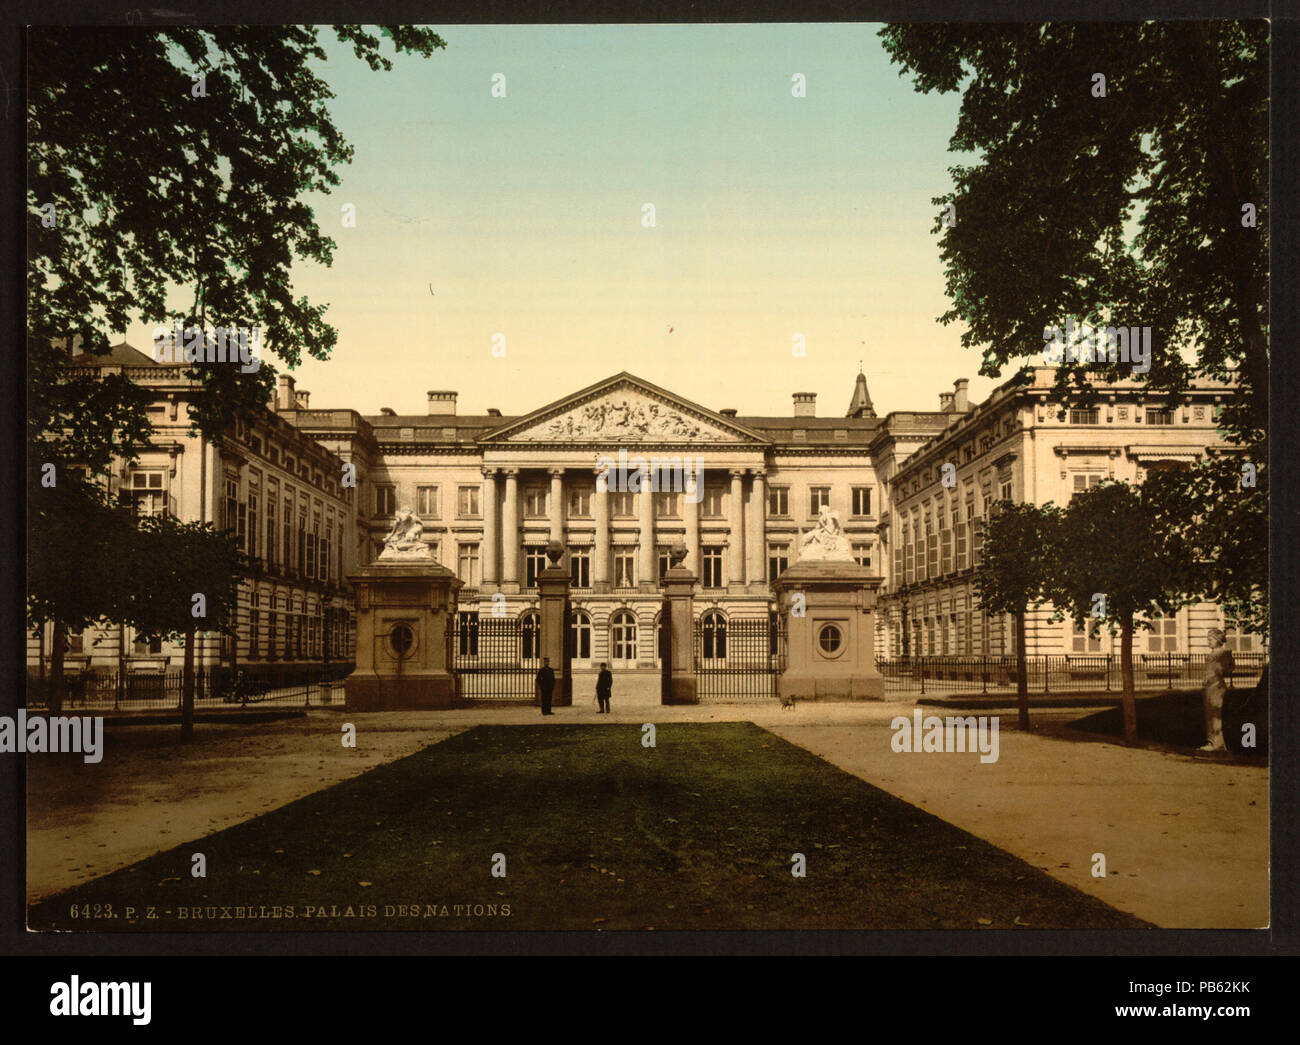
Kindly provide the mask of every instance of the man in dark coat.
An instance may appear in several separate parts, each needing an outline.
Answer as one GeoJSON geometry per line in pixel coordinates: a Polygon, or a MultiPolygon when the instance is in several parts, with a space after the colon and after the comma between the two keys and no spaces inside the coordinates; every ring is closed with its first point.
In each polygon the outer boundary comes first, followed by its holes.
{"type": "Polygon", "coordinates": [[[612,675],[606,663],[602,661],[596,689],[600,712],[610,713],[610,702],[612,686],[612,675]]]}
{"type": "Polygon", "coordinates": [[[543,715],[552,715],[552,697],[555,685],[555,674],[549,663],[549,658],[543,658],[543,664],[536,676],[535,681],[540,691],[543,715]]]}

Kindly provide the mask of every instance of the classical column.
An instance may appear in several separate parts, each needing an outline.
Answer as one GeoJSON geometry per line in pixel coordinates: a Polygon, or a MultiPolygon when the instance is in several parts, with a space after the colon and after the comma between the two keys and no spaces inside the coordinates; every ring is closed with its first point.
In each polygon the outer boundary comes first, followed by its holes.
{"type": "Polygon", "coordinates": [[[518,488],[518,468],[508,468],[503,470],[506,478],[505,491],[502,509],[502,541],[503,583],[516,585],[520,582],[519,565],[520,546],[519,535],[518,488]]]}
{"type": "Polygon", "coordinates": [[[550,495],[549,512],[550,530],[549,539],[563,543],[563,531],[566,508],[563,496],[563,468],[551,468],[550,473],[550,495]]]}
{"type": "Polygon", "coordinates": [[[608,592],[610,585],[610,496],[603,476],[607,476],[604,470],[596,469],[596,487],[593,497],[593,512],[595,527],[593,558],[593,589],[598,592],[608,592]]]}
{"type": "MultiPolygon", "coordinates": [[[[486,586],[498,583],[497,554],[498,541],[496,519],[496,468],[483,468],[484,477],[481,508],[483,521],[483,546],[481,554],[482,581],[486,586]]],[[[472,579],[467,579],[467,583],[472,583],[472,579]]]]}
{"type": "Polygon", "coordinates": [[[765,527],[766,505],[765,476],[763,469],[754,469],[753,473],[748,522],[749,526],[747,537],[747,583],[752,584],[765,584],[765,527]]]}
{"type": "Polygon", "coordinates": [[[701,569],[700,554],[699,525],[700,502],[692,498],[702,498],[704,489],[704,477],[703,468],[696,465],[696,484],[693,490],[688,491],[689,495],[684,495],[681,502],[685,529],[684,537],[687,553],[683,565],[698,578],[701,569]]]}
{"type": "Polygon", "coordinates": [[[637,495],[638,501],[639,527],[638,586],[657,585],[656,555],[654,525],[654,496],[647,471],[643,471],[641,475],[640,490],[637,495]]]}
{"type": "Polygon", "coordinates": [[[729,587],[734,584],[743,582],[745,574],[743,519],[743,469],[731,469],[731,483],[728,513],[729,538],[727,583],[729,587]]]}

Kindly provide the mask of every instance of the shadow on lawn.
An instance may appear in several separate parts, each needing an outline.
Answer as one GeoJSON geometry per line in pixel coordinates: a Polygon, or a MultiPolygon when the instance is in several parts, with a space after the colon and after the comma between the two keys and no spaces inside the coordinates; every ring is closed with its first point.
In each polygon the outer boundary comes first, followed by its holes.
{"type": "Polygon", "coordinates": [[[750,723],[660,724],[655,748],[644,747],[639,726],[481,726],[224,831],[173,849],[53,897],[29,909],[30,928],[115,931],[545,929],[1143,928],[1147,924],[1069,886],[995,847],[880,790],[750,723]],[[204,854],[207,878],[190,876],[194,853],[204,854]],[[807,876],[792,876],[794,854],[803,854],[807,876]]]}

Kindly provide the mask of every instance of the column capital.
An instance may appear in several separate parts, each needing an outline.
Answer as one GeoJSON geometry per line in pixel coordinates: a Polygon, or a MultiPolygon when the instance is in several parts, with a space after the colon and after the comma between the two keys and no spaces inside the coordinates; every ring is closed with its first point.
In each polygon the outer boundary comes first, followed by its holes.
{"type": "Polygon", "coordinates": [[[485,479],[495,479],[498,469],[494,467],[483,466],[481,469],[482,474],[485,479]]]}
{"type": "Polygon", "coordinates": [[[562,478],[566,470],[564,466],[554,466],[548,468],[547,471],[552,478],[562,478]]]}
{"type": "Polygon", "coordinates": [[[742,467],[734,467],[729,469],[729,473],[733,480],[736,479],[743,479],[747,470],[742,467]]]}
{"type": "Polygon", "coordinates": [[[509,479],[517,478],[520,472],[519,467],[506,467],[501,469],[502,473],[509,479]]]}
{"type": "Polygon", "coordinates": [[[766,466],[758,466],[750,469],[753,479],[762,480],[766,478],[766,466]]]}

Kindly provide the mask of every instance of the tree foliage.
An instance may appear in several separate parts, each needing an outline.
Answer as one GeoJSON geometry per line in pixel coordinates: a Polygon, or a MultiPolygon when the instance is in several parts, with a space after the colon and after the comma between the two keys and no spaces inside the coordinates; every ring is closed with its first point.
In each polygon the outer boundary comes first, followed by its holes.
{"type": "MultiPolygon", "coordinates": [[[[949,148],[974,159],[951,168],[955,187],[934,202],[955,205],[956,224],[936,223],[952,306],[940,322],[963,321],[962,345],[984,350],[982,373],[995,377],[1011,362],[1042,355],[1044,329],[1074,319],[1153,327],[1150,386],[1178,392],[1195,371],[1221,376],[1240,370],[1241,395],[1225,415],[1225,425],[1248,442],[1263,438],[1268,416],[1268,166],[1269,30],[1264,21],[1151,21],[1127,23],[973,24],[890,24],[880,32],[886,50],[921,92],[963,92],[960,114],[949,148]],[[1255,226],[1243,226],[1243,206],[1254,206],[1255,226]],[[1105,96],[1097,96],[1098,73],[1105,77],[1105,96]]],[[[1128,369],[1069,362],[1057,374],[1063,398],[1088,387],[1087,370],[1115,378],[1128,369]]]]}

